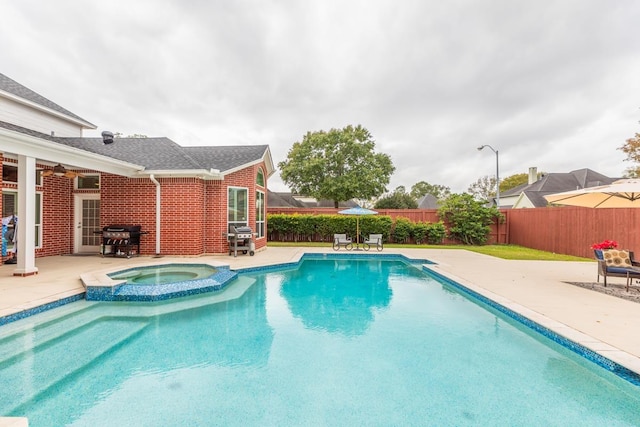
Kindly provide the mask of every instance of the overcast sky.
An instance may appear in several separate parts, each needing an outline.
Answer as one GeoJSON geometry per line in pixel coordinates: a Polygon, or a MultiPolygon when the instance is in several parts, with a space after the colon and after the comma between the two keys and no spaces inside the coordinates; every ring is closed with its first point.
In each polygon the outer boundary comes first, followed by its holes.
{"type": "MultiPolygon", "coordinates": [[[[396,168],[388,190],[403,185],[408,189],[419,180],[447,186],[460,193],[481,176],[495,174],[495,156],[490,150],[476,151],[477,146],[488,144],[499,151],[500,177],[526,172],[533,166],[544,172],[566,172],[587,167],[609,176],[620,176],[628,165],[618,147],[640,130],[640,39],[638,35],[640,0],[415,0],[333,0],[233,1],[127,0],[92,1],[0,0],[0,72],[98,126],[84,136],[98,136],[102,130],[169,137],[180,145],[270,145],[275,164],[285,159],[288,150],[308,132],[361,124],[373,134],[377,151],[389,154],[396,168]]],[[[268,186],[275,191],[287,191],[276,172],[268,186]]]]}

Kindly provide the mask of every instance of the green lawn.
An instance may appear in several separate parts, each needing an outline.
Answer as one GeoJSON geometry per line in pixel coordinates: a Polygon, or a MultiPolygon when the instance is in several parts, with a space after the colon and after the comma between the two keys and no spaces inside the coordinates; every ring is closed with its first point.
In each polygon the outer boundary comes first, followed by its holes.
{"type": "MultiPolygon", "coordinates": [[[[417,248],[438,249],[462,249],[484,254],[504,259],[519,260],[542,260],[565,261],[592,261],[592,259],[554,253],[512,245],[491,245],[479,246],[457,245],[429,245],[399,244],[386,244],[385,247],[390,248],[404,248],[413,249],[417,248]]],[[[267,246],[278,247],[331,247],[331,242],[277,242],[269,241],[267,246]]]]}

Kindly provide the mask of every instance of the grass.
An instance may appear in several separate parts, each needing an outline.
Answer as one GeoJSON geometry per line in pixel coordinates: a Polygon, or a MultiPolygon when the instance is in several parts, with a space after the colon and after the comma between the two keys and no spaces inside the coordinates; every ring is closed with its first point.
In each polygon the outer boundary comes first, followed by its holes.
{"type": "MultiPolygon", "coordinates": [[[[438,249],[442,250],[459,249],[471,251],[499,258],[513,260],[540,260],[563,261],[592,261],[592,259],[543,251],[515,245],[506,245],[502,244],[498,245],[471,246],[465,245],[426,245],[404,244],[387,244],[384,246],[388,248],[425,249],[438,249]]],[[[269,241],[267,246],[280,247],[330,247],[331,242],[279,242],[269,241]]]]}

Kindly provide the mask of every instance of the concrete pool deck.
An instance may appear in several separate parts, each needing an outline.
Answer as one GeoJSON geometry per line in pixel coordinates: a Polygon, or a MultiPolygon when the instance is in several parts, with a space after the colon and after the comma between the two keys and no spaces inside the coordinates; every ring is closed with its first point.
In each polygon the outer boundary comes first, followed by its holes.
{"type": "MultiPolygon", "coordinates": [[[[401,254],[413,259],[427,259],[437,264],[429,267],[436,272],[540,324],[557,333],[594,351],[635,372],[640,373],[640,335],[637,331],[640,321],[640,304],[572,285],[564,282],[593,282],[596,277],[596,262],[526,261],[505,260],[463,250],[445,249],[384,249],[383,254],[401,254]]],[[[85,291],[79,276],[84,273],[123,269],[144,265],[186,262],[212,262],[230,265],[231,269],[264,266],[298,261],[304,253],[337,253],[330,248],[270,247],[253,256],[241,255],[236,258],[228,256],[174,257],[135,257],[130,259],[95,256],[56,256],[36,259],[37,275],[22,277],[12,276],[15,265],[3,265],[0,269],[0,318],[81,294],[85,291]]],[[[338,253],[356,254],[341,249],[338,253]]]]}

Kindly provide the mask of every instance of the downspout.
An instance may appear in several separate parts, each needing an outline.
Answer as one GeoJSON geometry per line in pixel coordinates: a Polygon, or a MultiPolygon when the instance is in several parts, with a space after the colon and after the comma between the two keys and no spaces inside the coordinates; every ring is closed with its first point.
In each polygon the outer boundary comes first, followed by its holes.
{"type": "Polygon", "coordinates": [[[160,247],[161,237],[160,233],[161,227],[160,228],[161,222],[160,224],[161,216],[161,189],[159,181],[156,180],[153,174],[150,175],[150,180],[155,184],[156,188],[156,248],[155,252],[158,257],[160,254],[160,247]]]}

